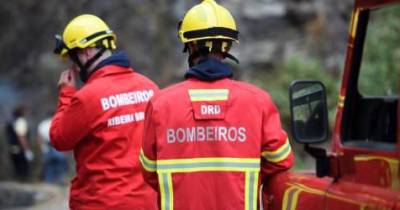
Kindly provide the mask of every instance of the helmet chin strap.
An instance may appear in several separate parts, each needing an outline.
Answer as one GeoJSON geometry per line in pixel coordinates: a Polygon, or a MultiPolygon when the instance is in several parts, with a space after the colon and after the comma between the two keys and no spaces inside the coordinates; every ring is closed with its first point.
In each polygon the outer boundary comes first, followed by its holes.
{"type": "Polygon", "coordinates": [[[196,64],[195,61],[195,60],[201,56],[200,52],[199,51],[195,51],[197,52],[194,52],[190,54],[189,53],[188,60],[188,64],[190,68],[194,66],[196,64]]]}
{"type": "Polygon", "coordinates": [[[236,57],[229,53],[224,53],[224,57],[232,60],[237,64],[239,64],[240,63],[238,59],[236,57]]]}
{"type": "MultiPolygon", "coordinates": [[[[207,57],[210,53],[210,51],[208,47],[200,47],[200,49],[190,54],[189,52],[188,60],[188,64],[190,68],[194,66],[196,63],[194,62],[197,58],[202,57],[207,57]]],[[[239,60],[231,54],[226,52],[223,53],[224,58],[227,58],[232,60],[236,63],[239,64],[239,60]]],[[[187,47],[186,45],[185,48],[187,47]]]]}
{"type": "Polygon", "coordinates": [[[71,59],[79,68],[80,69],[79,74],[80,78],[83,83],[86,83],[88,79],[93,72],[89,72],[89,69],[92,64],[99,58],[101,57],[106,50],[106,48],[104,47],[100,47],[100,50],[91,58],[85,63],[83,65],[79,58],[76,51],[71,51],[70,50],[69,55],[71,59]]]}

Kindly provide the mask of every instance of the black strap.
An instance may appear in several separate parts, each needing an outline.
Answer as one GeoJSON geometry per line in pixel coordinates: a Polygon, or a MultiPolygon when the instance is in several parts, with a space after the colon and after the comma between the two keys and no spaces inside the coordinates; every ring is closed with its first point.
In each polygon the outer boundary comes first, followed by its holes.
{"type": "Polygon", "coordinates": [[[89,79],[90,75],[94,73],[94,71],[88,72],[89,67],[99,58],[100,58],[107,49],[108,48],[102,47],[101,48],[92,58],[91,58],[83,65],[83,69],[81,69],[80,73],[82,73],[82,75],[80,75],[83,82],[85,82],[89,79]]]}
{"type": "Polygon", "coordinates": [[[84,41],[85,43],[88,42],[93,39],[99,36],[107,34],[111,34],[112,32],[111,30],[107,30],[105,31],[101,31],[93,34],[85,38],[84,41]]]}
{"type": "MultiPolygon", "coordinates": [[[[199,51],[197,51],[195,52],[190,55],[189,54],[188,61],[189,67],[191,67],[195,65],[194,60],[197,58],[202,56],[202,53],[199,51]]],[[[224,57],[232,60],[236,63],[239,64],[239,60],[236,57],[231,54],[227,53],[226,54],[225,52],[224,57]]]]}
{"type": "Polygon", "coordinates": [[[77,54],[77,52],[76,50],[72,50],[68,52],[71,59],[75,64],[77,64],[80,69],[79,74],[80,77],[83,83],[84,81],[84,83],[88,80],[89,76],[95,71],[90,72],[89,74],[88,69],[101,55],[102,57],[103,53],[108,49],[104,47],[101,47],[99,51],[91,58],[84,64],[81,63],[77,54]]]}
{"type": "MultiPolygon", "coordinates": [[[[222,46],[223,42],[222,40],[215,41],[214,40],[213,45],[211,50],[207,45],[206,47],[206,42],[210,40],[201,40],[196,43],[197,45],[198,50],[194,52],[193,52],[189,55],[188,60],[189,67],[191,67],[196,64],[193,61],[199,57],[206,57],[208,56],[210,52],[214,51],[214,49],[221,51],[222,46]]],[[[224,57],[232,60],[238,64],[239,64],[239,60],[231,54],[227,52],[222,52],[224,57]]],[[[184,52],[188,50],[187,49],[188,47],[186,43],[185,46],[184,52]]]]}
{"type": "Polygon", "coordinates": [[[228,58],[232,60],[238,64],[239,64],[239,60],[231,54],[227,53],[224,54],[225,58],[228,58]]]}
{"type": "Polygon", "coordinates": [[[239,32],[238,31],[227,28],[221,27],[214,27],[212,28],[204,29],[192,31],[188,31],[183,34],[184,37],[188,39],[199,38],[204,37],[223,36],[229,37],[234,39],[237,40],[239,32]]]}
{"type": "Polygon", "coordinates": [[[195,65],[195,64],[194,60],[201,56],[200,52],[199,51],[197,51],[195,52],[191,53],[193,54],[189,54],[188,58],[187,62],[188,60],[188,64],[190,68],[191,67],[195,65]]]}
{"type": "Polygon", "coordinates": [[[83,64],[81,63],[77,54],[77,50],[69,50],[68,53],[69,56],[72,61],[81,69],[83,68],[83,64]]]}

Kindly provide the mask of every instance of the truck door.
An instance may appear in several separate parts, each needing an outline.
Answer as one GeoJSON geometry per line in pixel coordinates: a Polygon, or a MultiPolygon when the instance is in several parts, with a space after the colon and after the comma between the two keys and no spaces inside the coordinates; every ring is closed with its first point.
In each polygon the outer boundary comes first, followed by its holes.
{"type": "Polygon", "coordinates": [[[338,114],[335,131],[338,135],[334,136],[334,150],[338,154],[339,176],[337,180],[329,189],[326,195],[327,210],[346,209],[393,209],[400,194],[399,167],[398,124],[398,114],[400,59],[400,6],[399,1],[377,1],[366,0],[364,1],[356,1],[353,18],[345,69],[338,108],[338,114]],[[393,4],[385,4],[389,2],[393,4]]]}

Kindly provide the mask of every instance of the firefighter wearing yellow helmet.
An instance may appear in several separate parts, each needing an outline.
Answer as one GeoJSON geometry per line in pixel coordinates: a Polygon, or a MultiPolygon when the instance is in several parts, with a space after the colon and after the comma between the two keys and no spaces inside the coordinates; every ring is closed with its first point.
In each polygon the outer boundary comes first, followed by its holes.
{"type": "Polygon", "coordinates": [[[189,54],[190,69],[185,74],[186,80],[163,90],[150,101],[146,112],[144,135],[140,157],[144,178],[159,194],[159,206],[161,210],[258,210],[260,184],[259,180],[287,170],[293,165],[294,158],[287,134],[282,128],[278,111],[269,94],[254,85],[233,80],[233,73],[230,67],[222,61],[229,56],[229,52],[232,42],[238,42],[238,33],[234,20],[229,11],[212,0],[205,0],[187,12],[179,28],[179,37],[185,45],[185,49],[189,54]]]}
{"type": "Polygon", "coordinates": [[[178,29],[178,35],[180,39],[185,45],[184,52],[189,51],[190,55],[188,60],[191,67],[195,59],[201,56],[206,56],[210,53],[222,53],[223,57],[227,57],[232,59],[237,62],[239,61],[229,53],[231,47],[232,41],[239,42],[237,27],[234,19],[228,10],[218,4],[213,0],[204,0],[202,3],[195,6],[187,12],[183,19],[179,24],[178,29]]]}
{"type": "Polygon", "coordinates": [[[56,47],[54,52],[64,57],[69,57],[80,69],[80,76],[82,81],[86,82],[88,78],[89,70],[92,64],[108,50],[112,50],[116,49],[116,36],[112,30],[108,26],[105,22],[96,16],[88,14],[84,14],[77,17],[71,20],[65,28],[62,36],[56,34],[56,47]],[[100,49],[93,57],[89,59],[84,63],[79,59],[77,50],[82,49],[90,48],[93,47],[100,49]]]}
{"type": "Polygon", "coordinates": [[[143,120],[147,102],[158,91],[158,87],[149,79],[137,73],[131,68],[128,56],[123,51],[115,52],[111,51],[115,48],[115,35],[101,19],[93,15],[82,15],[73,19],[66,27],[62,36],[57,37],[58,43],[55,52],[72,60],[75,64],[62,73],[58,82],[59,92],[59,100],[56,112],[52,119],[50,131],[51,144],[56,150],[63,151],[73,150],[76,163],[76,175],[71,183],[70,198],[70,209],[104,209],[127,210],[137,209],[156,210],[158,206],[154,203],[145,201],[157,199],[153,189],[146,185],[143,179],[138,161],[134,155],[139,153],[140,149],[139,145],[143,134],[143,120]],[[76,83],[76,79],[78,71],[85,84],[78,89],[76,83]]]}

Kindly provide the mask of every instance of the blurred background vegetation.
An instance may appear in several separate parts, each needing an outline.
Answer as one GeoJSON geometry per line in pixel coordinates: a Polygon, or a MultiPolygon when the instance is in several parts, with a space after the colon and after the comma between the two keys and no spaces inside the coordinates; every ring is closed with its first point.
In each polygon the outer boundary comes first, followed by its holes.
{"type": "MultiPolygon", "coordinates": [[[[84,13],[95,14],[107,22],[117,35],[117,44],[120,50],[126,51],[130,57],[135,70],[149,77],[162,87],[181,81],[187,68],[186,55],[182,53],[182,46],[177,37],[177,24],[187,10],[201,0],[121,0],[117,1],[101,0],[15,0],[2,2],[0,6],[0,23],[3,33],[0,33],[0,125],[3,129],[15,105],[23,104],[28,108],[31,133],[31,144],[35,145],[37,123],[44,118],[48,112],[55,109],[57,98],[56,85],[60,72],[69,66],[52,53],[54,45],[54,35],[61,32],[71,18],[84,13]]],[[[232,52],[240,61],[240,65],[232,64],[235,72],[235,79],[244,80],[257,85],[269,92],[279,108],[284,126],[289,131],[289,111],[288,88],[291,82],[298,79],[321,80],[327,88],[330,121],[333,122],[347,43],[347,35],[353,1],[349,0],[252,0],[246,1],[230,0],[217,1],[228,8],[236,19],[240,33],[240,44],[233,47],[232,52]]],[[[387,60],[388,55],[400,60],[399,47],[394,54],[387,54],[386,47],[400,44],[399,25],[393,26],[399,19],[400,10],[396,10],[379,20],[385,22],[373,32],[372,52],[367,55],[380,60],[382,63],[367,64],[370,72],[367,77],[371,82],[375,78],[372,72],[379,68],[393,72],[397,67],[386,68],[391,62],[387,60]]],[[[0,131],[0,179],[10,179],[10,173],[4,133],[0,131]]],[[[301,147],[293,142],[298,158],[298,168],[304,167],[308,157],[303,154],[301,147]]],[[[364,82],[362,86],[373,90],[372,83],[364,82]]],[[[37,171],[36,177],[41,173],[37,171]]]]}
{"type": "MultiPolygon", "coordinates": [[[[183,47],[176,35],[177,23],[188,9],[200,1],[196,0],[146,0],[122,0],[118,1],[98,0],[44,0],[39,2],[34,0],[15,0],[1,3],[0,8],[0,23],[3,32],[0,36],[0,97],[2,101],[0,105],[0,126],[4,127],[4,123],[9,119],[12,108],[16,105],[23,104],[28,108],[31,133],[31,143],[35,145],[37,123],[45,117],[47,112],[54,110],[57,100],[56,85],[60,72],[69,65],[53,55],[54,35],[61,32],[71,18],[83,13],[90,13],[101,16],[117,34],[117,44],[120,50],[126,51],[132,60],[132,65],[135,70],[146,75],[163,87],[167,86],[183,79],[183,73],[187,70],[186,55],[181,52],[183,47]]],[[[240,59],[240,65],[231,63],[235,71],[235,79],[244,80],[255,84],[269,91],[279,108],[285,128],[289,131],[289,115],[288,86],[294,79],[315,79],[323,81],[327,87],[332,121],[337,100],[337,93],[347,41],[347,30],[352,4],[349,0],[328,1],[322,0],[253,0],[249,1],[229,0],[218,1],[230,10],[236,19],[240,33],[240,44],[234,47],[232,53],[240,59]]],[[[0,133],[0,164],[2,168],[9,168],[3,133],[0,133]]],[[[299,146],[295,146],[301,166],[305,156],[299,146]]],[[[0,180],[9,178],[11,170],[0,170],[0,180]]],[[[41,171],[36,171],[38,177],[41,171]]]]}
{"type": "Polygon", "coordinates": [[[371,21],[368,26],[366,39],[364,48],[363,59],[361,67],[359,83],[358,85],[361,94],[371,96],[382,95],[389,96],[398,95],[397,91],[399,87],[398,83],[400,64],[400,26],[399,22],[400,14],[400,6],[395,6],[376,11],[373,11],[370,15],[371,21]]]}

